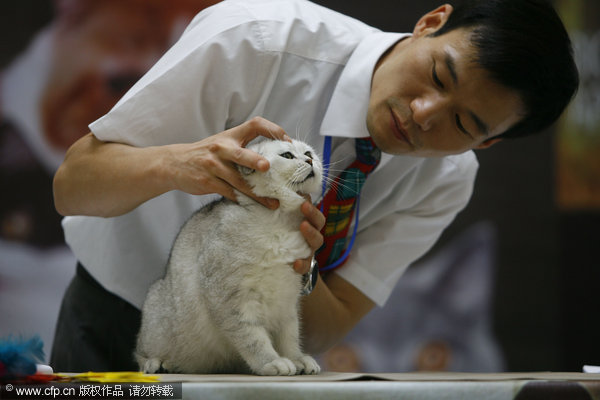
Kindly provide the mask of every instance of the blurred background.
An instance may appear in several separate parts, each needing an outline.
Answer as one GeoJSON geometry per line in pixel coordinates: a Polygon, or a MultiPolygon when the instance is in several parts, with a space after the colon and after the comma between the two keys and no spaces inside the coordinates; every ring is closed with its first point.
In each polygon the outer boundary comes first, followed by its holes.
{"type": "MultiPolygon", "coordinates": [[[[553,1],[572,37],[582,84],[576,99],[556,126],[538,136],[500,144],[477,154],[481,165],[472,201],[443,235],[432,251],[408,270],[384,308],[374,310],[348,336],[344,342],[320,358],[325,369],[341,371],[388,372],[439,370],[483,372],[502,371],[580,371],[584,364],[600,365],[600,289],[599,233],[600,225],[600,3],[596,0],[557,0],[553,1]]],[[[48,354],[52,341],[55,322],[62,295],[75,270],[75,259],[64,244],[59,217],[52,202],[52,177],[70,144],[89,131],[86,125],[105,113],[144,72],[172,45],[196,12],[217,0],[5,0],[0,7],[0,336],[40,334],[48,354]]],[[[388,31],[410,32],[419,16],[441,4],[437,1],[379,0],[316,0],[321,4],[388,31]]]]}

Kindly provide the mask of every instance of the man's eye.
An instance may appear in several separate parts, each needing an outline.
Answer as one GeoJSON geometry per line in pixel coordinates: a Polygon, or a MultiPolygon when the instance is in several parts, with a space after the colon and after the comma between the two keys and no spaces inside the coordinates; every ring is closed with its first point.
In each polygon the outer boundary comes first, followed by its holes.
{"type": "Polygon", "coordinates": [[[444,87],[443,83],[440,80],[436,70],[436,64],[435,60],[433,61],[432,74],[433,80],[437,86],[443,89],[444,87]]]}
{"type": "Polygon", "coordinates": [[[455,117],[456,124],[459,130],[470,137],[472,137],[472,136],[466,129],[462,124],[462,123],[458,114],[456,114],[455,117]]]}
{"type": "Polygon", "coordinates": [[[279,155],[282,157],[288,159],[293,159],[295,158],[293,154],[290,152],[286,152],[279,155]]]}

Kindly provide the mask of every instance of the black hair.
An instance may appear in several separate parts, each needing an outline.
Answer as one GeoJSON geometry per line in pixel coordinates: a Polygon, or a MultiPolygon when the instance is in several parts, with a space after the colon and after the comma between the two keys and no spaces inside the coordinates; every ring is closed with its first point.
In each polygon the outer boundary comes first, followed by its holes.
{"type": "Polygon", "coordinates": [[[459,28],[472,29],[471,40],[476,49],[475,62],[490,74],[491,79],[506,87],[517,91],[525,106],[525,114],[521,120],[498,137],[507,138],[520,137],[539,132],[547,128],[558,119],[576,92],[579,84],[579,78],[573,55],[570,39],[562,22],[551,4],[545,0],[465,0],[456,6],[444,25],[431,36],[439,36],[459,28]]]}

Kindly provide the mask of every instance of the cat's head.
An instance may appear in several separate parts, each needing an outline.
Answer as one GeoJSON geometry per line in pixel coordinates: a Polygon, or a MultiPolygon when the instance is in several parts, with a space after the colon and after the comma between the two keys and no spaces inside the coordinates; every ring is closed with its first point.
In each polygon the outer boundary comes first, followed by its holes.
{"type": "Polygon", "coordinates": [[[295,140],[291,142],[275,140],[264,140],[247,147],[260,154],[270,162],[270,169],[265,173],[240,167],[241,173],[253,188],[254,193],[259,196],[277,198],[282,204],[291,198],[297,200],[298,194],[305,194],[316,193],[320,190],[323,177],[323,169],[321,161],[315,150],[309,145],[301,141],[295,140]]]}

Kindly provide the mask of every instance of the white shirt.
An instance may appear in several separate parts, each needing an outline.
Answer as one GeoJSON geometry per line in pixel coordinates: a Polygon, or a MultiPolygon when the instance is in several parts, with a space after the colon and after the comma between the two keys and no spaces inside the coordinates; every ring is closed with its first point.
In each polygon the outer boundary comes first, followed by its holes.
{"type": "MultiPolygon", "coordinates": [[[[119,102],[109,113],[89,126],[98,139],[144,146],[197,141],[258,116],[268,119],[283,127],[290,136],[305,140],[318,151],[322,151],[324,135],[334,136],[332,162],[338,170],[354,158],[353,138],[368,136],[366,117],[372,73],[376,62],[385,51],[406,35],[383,33],[358,21],[304,0],[260,0],[254,1],[233,0],[220,3],[203,11],[194,19],[181,38],[165,55],[119,102]]],[[[406,267],[428,250],[470,197],[477,166],[473,152],[432,159],[384,155],[379,167],[368,178],[362,192],[359,230],[351,256],[346,264],[336,272],[379,305],[383,305],[406,267]]],[[[80,261],[101,284],[139,308],[152,282],[163,276],[171,245],[180,227],[197,208],[215,199],[215,195],[195,196],[173,191],[152,199],[128,214],[116,218],[68,217],[63,222],[67,241],[80,261]]]]}

